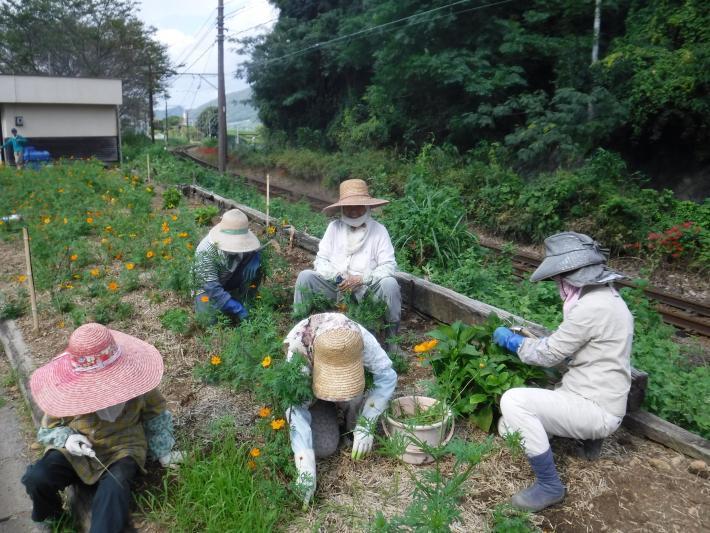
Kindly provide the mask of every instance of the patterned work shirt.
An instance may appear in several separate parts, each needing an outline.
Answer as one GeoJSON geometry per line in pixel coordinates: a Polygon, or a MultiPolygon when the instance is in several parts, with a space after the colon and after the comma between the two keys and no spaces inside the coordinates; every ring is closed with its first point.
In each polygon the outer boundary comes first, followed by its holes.
{"type": "Polygon", "coordinates": [[[105,471],[96,460],[85,456],[73,456],[64,447],[67,438],[72,434],[80,433],[88,438],[97,456],[106,467],[125,457],[132,457],[143,471],[149,447],[152,456],[159,457],[169,452],[175,442],[172,433],[172,416],[166,409],[166,401],[158,389],[154,390],[127,402],[122,412],[115,421],[111,422],[100,419],[96,412],[72,417],[57,418],[45,415],[38,433],[38,441],[48,446],[44,453],[52,449],[57,449],[66,457],[82,481],[90,485],[97,482],[105,471]]]}

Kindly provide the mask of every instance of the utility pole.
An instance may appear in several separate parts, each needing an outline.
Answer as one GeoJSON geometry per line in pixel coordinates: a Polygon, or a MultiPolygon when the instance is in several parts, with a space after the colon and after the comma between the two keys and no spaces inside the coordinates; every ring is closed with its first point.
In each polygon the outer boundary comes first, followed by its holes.
{"type": "Polygon", "coordinates": [[[149,60],[148,67],[148,85],[149,107],[149,127],[150,135],[152,143],[156,142],[155,141],[154,128],[154,110],[153,87],[152,64],[149,60]]]}
{"type": "Polygon", "coordinates": [[[226,102],[224,72],[224,0],[218,0],[217,33],[218,57],[218,169],[220,173],[224,173],[226,169],[227,151],[226,102]]]}
{"type": "Polygon", "coordinates": [[[165,146],[167,150],[168,142],[168,98],[167,93],[164,94],[165,102],[165,112],[164,133],[165,146]]]}

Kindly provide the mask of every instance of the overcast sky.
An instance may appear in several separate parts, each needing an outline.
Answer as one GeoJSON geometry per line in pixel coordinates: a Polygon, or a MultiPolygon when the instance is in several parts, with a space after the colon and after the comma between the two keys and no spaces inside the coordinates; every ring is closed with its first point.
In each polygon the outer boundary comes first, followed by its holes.
{"type": "MultiPolygon", "coordinates": [[[[140,0],[141,10],[138,16],[149,25],[157,28],[157,38],[167,46],[170,57],[174,64],[185,64],[181,71],[197,73],[217,73],[216,26],[217,0],[140,0]]],[[[236,34],[241,37],[269,31],[279,11],[265,0],[225,0],[225,25],[227,36],[236,34]],[[262,24],[259,28],[248,29],[262,24]]],[[[193,76],[179,76],[173,83],[169,93],[169,106],[181,105],[186,108],[192,108],[217,97],[217,91],[210,83],[216,86],[217,76],[205,76],[206,80],[193,76]]],[[[245,58],[233,51],[234,44],[225,41],[225,84],[227,93],[245,88],[246,81],[233,77],[237,67],[245,58]]],[[[164,100],[160,99],[155,105],[164,105],[164,100]]]]}

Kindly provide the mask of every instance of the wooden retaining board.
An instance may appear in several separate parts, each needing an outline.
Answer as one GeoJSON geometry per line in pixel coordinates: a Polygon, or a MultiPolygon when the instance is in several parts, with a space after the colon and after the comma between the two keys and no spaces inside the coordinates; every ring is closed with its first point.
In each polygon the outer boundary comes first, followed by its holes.
{"type": "MultiPolygon", "coordinates": [[[[525,327],[539,336],[547,336],[552,332],[541,325],[526,320],[504,310],[462,295],[452,290],[404,272],[396,272],[396,278],[400,286],[404,302],[417,311],[441,322],[450,323],[459,320],[470,324],[483,322],[492,312],[502,319],[525,327]]],[[[624,420],[624,425],[632,431],[689,456],[710,461],[710,441],[687,431],[640,409],[644,399],[648,381],[648,373],[631,368],[632,382],[627,402],[627,415],[624,420]]],[[[202,187],[195,185],[180,185],[183,194],[198,196],[205,200],[213,202],[225,210],[236,208],[240,209],[252,220],[262,225],[267,225],[266,214],[216,194],[202,187]]],[[[294,244],[313,253],[317,253],[320,239],[289,227],[276,228],[287,237],[293,235],[294,244]]],[[[271,224],[276,222],[272,217],[271,224]]]]}

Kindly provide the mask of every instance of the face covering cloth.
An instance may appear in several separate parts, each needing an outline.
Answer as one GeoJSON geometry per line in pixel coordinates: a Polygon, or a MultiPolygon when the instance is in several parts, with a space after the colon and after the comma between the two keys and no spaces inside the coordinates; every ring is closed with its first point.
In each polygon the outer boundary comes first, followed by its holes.
{"type": "Polygon", "coordinates": [[[566,316],[571,309],[577,302],[579,299],[582,289],[571,284],[561,277],[557,277],[556,280],[558,287],[560,297],[563,302],[563,316],[566,316]]]}
{"type": "Polygon", "coordinates": [[[116,420],[123,410],[125,405],[125,402],[96,411],[97,416],[104,421],[113,422],[116,420]]]}
{"type": "Polygon", "coordinates": [[[370,217],[370,208],[367,208],[364,214],[357,218],[353,218],[346,216],[343,212],[341,207],[341,220],[346,224],[351,227],[356,228],[362,226],[370,217]]]}

